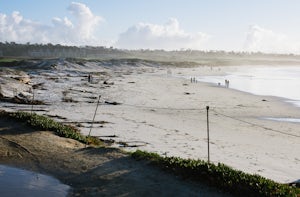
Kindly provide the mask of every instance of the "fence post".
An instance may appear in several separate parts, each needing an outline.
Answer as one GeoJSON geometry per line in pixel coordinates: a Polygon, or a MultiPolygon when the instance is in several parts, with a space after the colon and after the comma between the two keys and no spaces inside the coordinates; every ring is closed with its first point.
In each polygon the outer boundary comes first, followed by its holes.
{"type": "Polygon", "coordinates": [[[32,104],[31,109],[31,114],[33,114],[33,110],[34,100],[35,99],[34,96],[35,96],[34,93],[34,88],[32,88],[32,95],[33,93],[31,104],[32,104]]]}
{"type": "Polygon", "coordinates": [[[90,129],[88,136],[89,138],[90,136],[94,122],[96,115],[99,103],[101,96],[102,95],[99,95],[96,108],[94,114],[93,119],[91,124],[90,129]]]}
{"type": "Polygon", "coordinates": [[[209,142],[210,144],[209,131],[209,106],[206,106],[207,114],[207,139],[208,153],[208,163],[210,163],[210,147],[209,142]]]}

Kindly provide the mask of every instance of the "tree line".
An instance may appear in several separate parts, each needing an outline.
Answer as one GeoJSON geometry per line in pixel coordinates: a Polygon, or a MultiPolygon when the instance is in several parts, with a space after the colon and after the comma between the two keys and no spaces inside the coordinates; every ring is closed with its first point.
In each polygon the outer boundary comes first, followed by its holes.
{"type": "Polygon", "coordinates": [[[239,52],[233,51],[211,50],[207,51],[184,49],[171,51],[142,49],[136,50],[116,49],[118,48],[99,46],[69,46],[57,44],[35,44],[27,43],[23,44],[12,42],[0,42],[0,57],[13,57],[36,58],[70,58],[103,59],[138,58],[143,59],[163,61],[181,61],[200,62],[204,64],[208,63],[209,64],[213,62],[215,64],[243,60],[248,60],[248,62],[255,61],[286,61],[299,63],[300,59],[300,55],[292,54],[268,54],[260,52],[247,52],[243,51],[239,52]]]}

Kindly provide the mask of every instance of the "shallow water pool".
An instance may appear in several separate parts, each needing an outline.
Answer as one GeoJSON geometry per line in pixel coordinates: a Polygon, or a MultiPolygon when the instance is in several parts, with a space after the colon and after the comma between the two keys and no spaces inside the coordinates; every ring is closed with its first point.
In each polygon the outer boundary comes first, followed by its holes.
{"type": "Polygon", "coordinates": [[[0,165],[0,188],[1,196],[9,197],[12,196],[32,197],[33,196],[54,197],[52,196],[58,197],[62,197],[67,196],[70,186],[63,184],[58,180],[50,176],[45,175],[21,169],[10,167],[4,165],[0,165]]]}

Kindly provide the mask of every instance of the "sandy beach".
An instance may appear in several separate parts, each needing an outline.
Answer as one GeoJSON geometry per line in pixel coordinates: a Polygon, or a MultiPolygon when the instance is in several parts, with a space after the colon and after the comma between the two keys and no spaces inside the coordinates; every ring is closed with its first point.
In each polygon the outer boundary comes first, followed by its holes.
{"type": "MultiPolygon", "coordinates": [[[[36,90],[36,99],[45,100],[45,93],[50,90],[58,94],[48,96],[50,105],[42,107],[35,106],[37,113],[55,117],[60,121],[74,124],[80,127],[82,133],[87,135],[90,130],[90,123],[94,114],[97,98],[101,94],[100,104],[95,119],[95,123],[91,135],[100,137],[104,139],[112,139],[116,141],[115,147],[121,147],[125,144],[124,149],[129,151],[139,149],[158,153],[162,155],[207,160],[207,131],[206,106],[210,107],[209,113],[210,135],[210,160],[215,163],[221,162],[240,170],[250,173],[260,175],[282,183],[292,182],[300,179],[300,142],[299,123],[280,122],[263,119],[265,117],[277,117],[300,118],[300,110],[291,104],[286,103],[281,98],[253,95],[214,84],[202,83],[191,83],[189,76],[214,75],[221,75],[235,67],[223,66],[176,67],[168,66],[156,66],[145,64],[130,66],[131,65],[109,67],[105,66],[96,67],[91,63],[87,63],[84,69],[73,65],[72,70],[82,69],[82,72],[89,73],[105,72],[105,75],[93,75],[97,83],[89,84],[84,76],[76,77],[61,73],[55,81],[51,80],[43,85],[43,89],[36,90]],[[68,90],[68,95],[77,102],[61,102],[62,91],[68,90]],[[107,101],[120,103],[120,105],[107,104],[107,101]]],[[[1,107],[6,110],[27,109],[7,104],[1,107]]],[[[33,77],[32,81],[37,84],[41,78],[33,77]]],[[[56,72],[61,72],[65,68],[61,68],[56,72]]],[[[48,73],[44,78],[50,78],[48,73]]]]}
{"type": "MultiPolygon", "coordinates": [[[[187,181],[154,167],[146,162],[141,161],[137,161],[128,155],[117,149],[109,148],[103,148],[85,147],[85,145],[74,140],[60,137],[51,132],[33,129],[20,122],[18,123],[1,116],[0,121],[0,160],[2,164],[28,170],[35,175],[33,179],[37,178],[39,181],[35,186],[34,180],[18,185],[19,181],[15,181],[15,185],[9,185],[8,181],[2,183],[8,187],[2,187],[1,191],[3,196],[12,196],[16,195],[29,196],[36,195],[51,196],[52,188],[44,188],[48,183],[40,179],[37,173],[41,173],[56,178],[62,183],[68,185],[70,188],[65,195],[65,192],[55,193],[59,196],[152,196],[158,195],[165,196],[192,196],[203,195],[221,197],[227,197],[231,196],[212,187],[196,182],[187,181]],[[44,192],[38,193],[39,188],[44,192]]],[[[2,174],[9,174],[11,179],[22,178],[24,177],[14,177],[11,172],[1,171],[2,174]]]]}
{"type": "MultiPolygon", "coordinates": [[[[246,172],[258,174],[282,183],[298,180],[300,173],[300,149],[299,124],[295,123],[279,122],[261,119],[265,117],[281,117],[300,118],[300,110],[291,105],[284,103],[282,99],[273,97],[257,96],[226,88],[203,83],[190,83],[189,79],[182,78],[179,76],[193,76],[211,74],[208,68],[201,67],[197,68],[178,68],[172,69],[172,75],[167,74],[168,69],[160,70],[153,74],[130,75],[121,80],[116,80],[115,87],[103,92],[103,98],[123,103],[123,105],[113,106],[102,105],[97,116],[97,120],[105,120],[112,123],[93,131],[93,135],[116,135],[127,142],[144,142],[145,146],[138,147],[144,150],[157,152],[163,155],[185,157],[183,158],[207,159],[206,106],[210,107],[209,115],[210,119],[210,159],[214,162],[221,162],[246,172]]],[[[220,75],[226,67],[216,70],[220,75]]]]}

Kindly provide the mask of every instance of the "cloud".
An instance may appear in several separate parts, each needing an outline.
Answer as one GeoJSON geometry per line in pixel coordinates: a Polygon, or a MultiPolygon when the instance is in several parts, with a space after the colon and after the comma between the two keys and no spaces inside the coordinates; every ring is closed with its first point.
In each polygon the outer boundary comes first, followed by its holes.
{"type": "Polygon", "coordinates": [[[140,23],[127,29],[127,31],[119,35],[119,37],[116,43],[116,47],[131,49],[160,49],[171,50],[184,48],[197,49],[203,49],[206,42],[209,40],[210,36],[206,34],[200,32],[195,34],[191,34],[187,33],[182,29],[180,28],[178,20],[172,17],[166,24],[162,25],[153,24],[149,23],[140,23]]]}
{"type": "Polygon", "coordinates": [[[46,40],[46,39],[43,32],[47,29],[45,26],[23,18],[23,17],[19,12],[15,11],[9,16],[0,13],[0,41],[4,42],[4,41],[25,42],[29,42],[33,40],[34,39],[32,38],[37,39],[41,42],[46,40]]]}
{"type": "Polygon", "coordinates": [[[246,35],[246,39],[245,43],[244,48],[246,51],[250,51],[257,52],[257,51],[270,53],[299,53],[300,51],[300,45],[299,41],[295,40],[293,40],[286,35],[285,34],[277,33],[271,30],[264,28],[261,27],[257,25],[254,25],[250,26],[246,35]]]}
{"type": "Polygon", "coordinates": [[[97,40],[95,34],[96,29],[104,20],[102,17],[94,15],[88,7],[84,4],[80,3],[72,2],[68,8],[68,10],[74,18],[76,20],[72,21],[66,17],[62,18],[54,17],[52,20],[52,25],[46,25],[24,18],[19,12],[15,11],[10,15],[0,14],[0,42],[6,42],[4,41],[23,43],[27,42],[36,43],[53,43],[73,45],[94,45],[101,44],[97,40]]]}
{"type": "Polygon", "coordinates": [[[76,32],[78,32],[77,36],[81,39],[86,40],[88,41],[89,39],[94,38],[93,34],[96,28],[99,23],[104,21],[104,19],[103,18],[99,16],[95,16],[88,7],[84,4],[80,3],[72,2],[68,9],[75,17],[77,22],[75,25],[76,32]]]}

